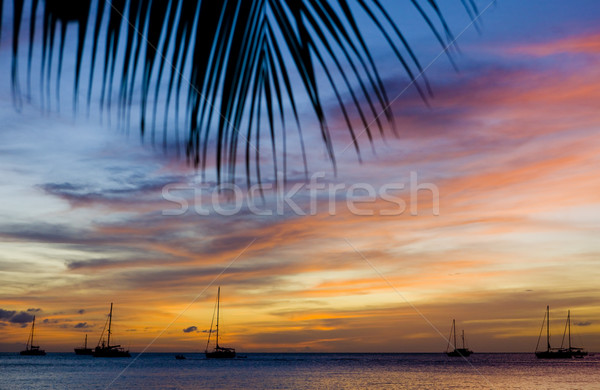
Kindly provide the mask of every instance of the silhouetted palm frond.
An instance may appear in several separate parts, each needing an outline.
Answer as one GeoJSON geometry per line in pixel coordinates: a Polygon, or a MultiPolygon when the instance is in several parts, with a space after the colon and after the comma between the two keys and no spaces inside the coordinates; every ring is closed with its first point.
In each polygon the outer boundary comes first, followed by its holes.
{"type": "MultiPolygon", "coordinates": [[[[61,76],[67,24],[77,25],[73,106],[77,107],[83,59],[90,64],[87,96],[88,110],[93,87],[100,89],[100,110],[110,110],[111,100],[116,92],[119,119],[124,119],[130,116],[134,92],[139,90],[141,107],[140,126],[142,134],[150,131],[154,140],[160,92],[164,93],[163,142],[167,145],[168,120],[171,106],[179,115],[179,95],[185,95],[185,118],[188,129],[185,154],[193,164],[205,169],[210,152],[214,153],[218,181],[234,178],[239,145],[243,147],[247,181],[253,176],[260,182],[261,131],[268,131],[273,166],[276,171],[282,164],[285,173],[289,131],[299,132],[294,138],[305,157],[302,127],[306,106],[310,109],[335,170],[335,159],[323,90],[335,99],[352,138],[355,150],[360,159],[357,126],[373,141],[373,131],[395,126],[388,93],[365,37],[365,20],[375,27],[394,53],[403,70],[424,99],[431,91],[425,78],[418,78],[424,69],[389,11],[377,0],[88,0],[14,0],[12,78],[15,101],[20,102],[18,52],[21,21],[25,12],[29,16],[28,87],[30,79],[38,5],[42,16],[41,75],[42,99],[49,100],[55,37],[58,33],[57,81],[61,76]],[[95,86],[95,71],[102,70],[102,83],[95,86]],[[97,64],[100,54],[104,60],[97,64]]],[[[451,32],[435,0],[411,0],[411,4],[429,27],[443,47],[451,40],[451,32]]],[[[471,16],[478,12],[473,0],[460,0],[471,16]]]]}

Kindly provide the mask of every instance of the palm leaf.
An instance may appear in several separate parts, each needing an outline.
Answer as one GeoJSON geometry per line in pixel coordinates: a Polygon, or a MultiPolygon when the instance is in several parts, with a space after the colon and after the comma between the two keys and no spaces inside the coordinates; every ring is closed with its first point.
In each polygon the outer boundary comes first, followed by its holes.
{"type": "MultiPolygon", "coordinates": [[[[88,113],[94,88],[100,91],[100,110],[110,117],[115,79],[119,123],[130,123],[134,94],[139,90],[140,108],[139,126],[142,135],[149,132],[154,143],[157,124],[158,103],[163,95],[164,112],[162,143],[166,149],[172,144],[180,147],[178,125],[169,125],[173,107],[176,124],[180,116],[180,101],[183,96],[186,127],[185,152],[189,162],[205,171],[212,157],[219,182],[235,180],[240,143],[248,184],[262,179],[261,168],[270,164],[275,178],[279,169],[287,175],[290,132],[298,132],[294,145],[301,149],[304,173],[308,172],[303,134],[307,125],[315,122],[335,171],[336,162],[330,128],[331,112],[324,90],[330,90],[351,136],[354,148],[360,162],[361,151],[358,135],[363,129],[373,148],[373,130],[383,134],[386,127],[396,131],[389,97],[376,62],[367,44],[357,13],[374,25],[395,55],[403,70],[425,101],[432,93],[420,62],[389,10],[377,0],[197,0],[76,0],[44,0],[41,5],[43,30],[40,77],[42,105],[50,106],[50,90],[54,52],[58,50],[56,94],[58,99],[67,23],[77,24],[77,51],[74,56],[75,65],[73,107],[77,108],[82,64],[86,43],[91,54],[87,95],[88,113]],[[272,161],[267,165],[261,158],[261,139],[264,132],[271,141],[267,151],[272,161]],[[314,116],[308,120],[302,119],[301,106],[308,106],[314,116]],[[102,71],[101,85],[93,85],[97,71],[102,71]],[[151,122],[147,120],[150,97],[153,102],[151,122]],[[58,49],[54,46],[55,34],[59,37],[58,49]],[[103,54],[102,63],[96,64],[98,57],[103,54]]],[[[29,90],[38,0],[13,0],[13,50],[12,73],[13,96],[18,107],[21,103],[18,58],[20,28],[26,4],[30,13],[27,81],[29,90]]],[[[436,0],[410,1],[441,45],[445,47],[453,37],[436,0]]],[[[460,0],[461,4],[473,19],[478,12],[473,0],[460,0]]],[[[0,24],[2,4],[0,0],[0,24]]]]}

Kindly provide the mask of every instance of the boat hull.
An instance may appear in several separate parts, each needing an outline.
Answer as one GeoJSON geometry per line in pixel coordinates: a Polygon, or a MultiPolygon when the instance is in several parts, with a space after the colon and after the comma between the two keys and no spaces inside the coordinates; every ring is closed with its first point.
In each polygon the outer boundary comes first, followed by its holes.
{"type": "Polygon", "coordinates": [[[452,357],[466,357],[470,356],[473,352],[471,350],[464,348],[458,348],[453,351],[447,352],[447,356],[452,357]]]}
{"type": "Polygon", "coordinates": [[[205,355],[207,359],[229,359],[234,358],[236,357],[236,353],[234,349],[226,348],[221,348],[215,350],[211,352],[205,352],[205,355]]]}
{"type": "Polygon", "coordinates": [[[127,351],[113,347],[107,348],[102,348],[98,347],[94,350],[93,355],[94,357],[113,358],[127,357],[131,357],[129,351],[127,351]]]}
{"type": "Polygon", "coordinates": [[[536,357],[539,359],[566,359],[579,358],[583,358],[589,354],[585,351],[577,350],[570,350],[566,350],[546,351],[539,351],[535,353],[536,357]]]}
{"type": "Polygon", "coordinates": [[[20,355],[23,356],[45,356],[46,354],[45,350],[35,349],[31,349],[29,350],[25,350],[20,352],[20,355]]]}

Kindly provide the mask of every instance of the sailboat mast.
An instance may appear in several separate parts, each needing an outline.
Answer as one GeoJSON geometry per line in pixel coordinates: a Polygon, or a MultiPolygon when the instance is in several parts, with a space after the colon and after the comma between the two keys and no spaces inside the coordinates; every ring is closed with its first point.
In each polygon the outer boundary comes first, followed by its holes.
{"type": "Polygon", "coordinates": [[[87,349],[87,333],[85,336],[84,348],[87,349]]]}
{"type": "Polygon", "coordinates": [[[567,319],[568,325],[568,334],[569,350],[571,349],[571,331],[570,314],[570,310],[568,310],[568,315],[567,319]]]}
{"type": "Polygon", "coordinates": [[[550,336],[549,323],[550,325],[549,318],[549,305],[547,305],[547,316],[546,314],[547,322],[547,349],[549,352],[551,348],[550,345],[550,336]]]}
{"type": "Polygon", "coordinates": [[[454,318],[453,320],[453,324],[452,329],[453,327],[454,346],[455,350],[457,348],[456,337],[455,320],[454,318]]]}
{"type": "Polygon", "coordinates": [[[218,350],[219,346],[218,344],[219,336],[219,320],[220,302],[220,285],[218,288],[217,308],[217,314],[216,333],[216,347],[218,350]]]}
{"type": "Polygon", "coordinates": [[[108,336],[108,343],[107,345],[109,348],[110,344],[111,329],[112,315],[113,304],[111,301],[111,305],[109,315],[109,319],[108,336]]]}
{"type": "Polygon", "coordinates": [[[32,347],[34,343],[34,332],[35,320],[35,316],[33,316],[32,326],[31,330],[30,341],[30,345],[28,346],[32,347]]]}
{"type": "Polygon", "coordinates": [[[464,332],[464,328],[462,331],[462,347],[464,350],[465,346],[464,332]]]}

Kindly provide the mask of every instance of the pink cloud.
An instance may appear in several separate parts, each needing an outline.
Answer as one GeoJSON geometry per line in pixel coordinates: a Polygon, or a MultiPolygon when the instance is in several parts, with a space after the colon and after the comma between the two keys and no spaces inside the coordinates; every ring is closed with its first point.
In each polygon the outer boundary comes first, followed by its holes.
{"type": "Polygon", "coordinates": [[[573,36],[548,42],[534,43],[519,45],[508,49],[507,52],[511,54],[526,55],[542,57],[559,54],[586,54],[595,55],[600,54],[600,33],[594,32],[586,35],[573,36]]]}

